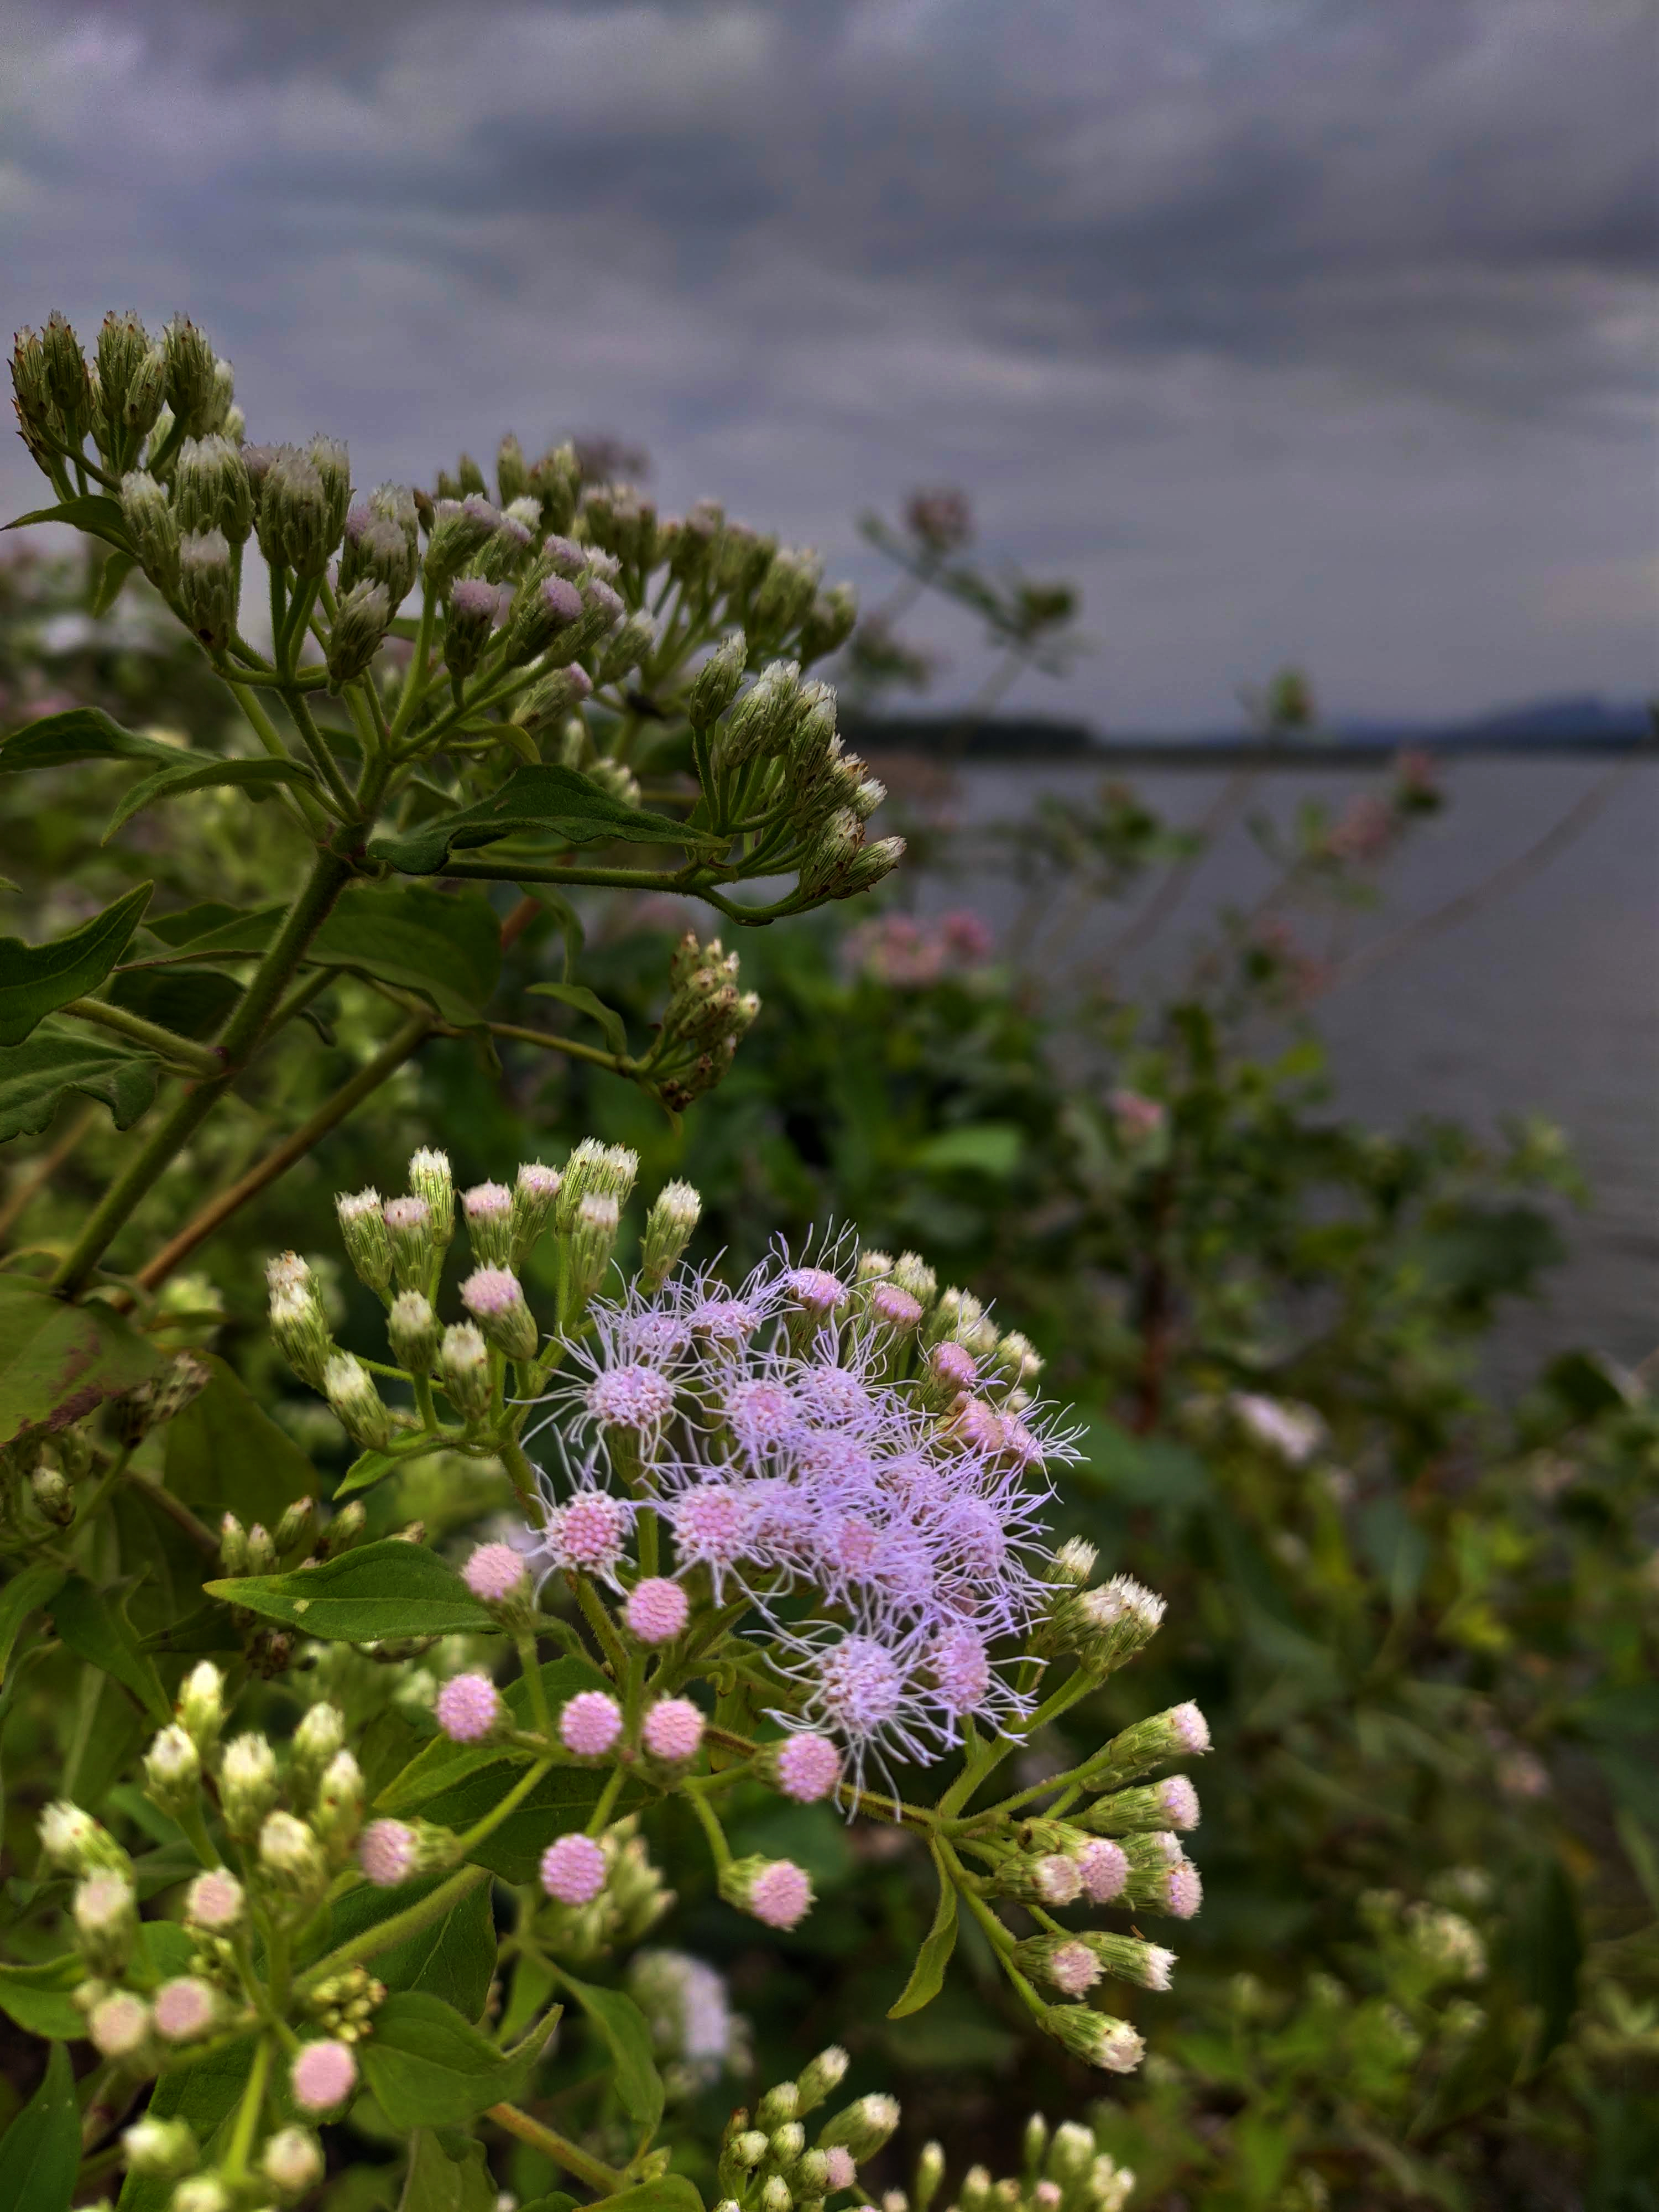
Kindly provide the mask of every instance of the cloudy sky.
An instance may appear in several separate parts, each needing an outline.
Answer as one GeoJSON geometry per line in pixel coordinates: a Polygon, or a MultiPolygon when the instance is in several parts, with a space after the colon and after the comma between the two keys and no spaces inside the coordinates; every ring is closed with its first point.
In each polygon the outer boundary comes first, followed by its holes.
{"type": "MultiPolygon", "coordinates": [[[[649,447],[665,507],[708,493],[878,588],[854,516],[920,483],[960,483],[974,494],[987,549],[1081,582],[1095,651],[1065,685],[1030,678],[1017,697],[1122,730],[1229,722],[1237,687],[1298,658],[1335,714],[1457,714],[1542,693],[1634,694],[1655,684],[1655,19],[1650,0],[684,0],[594,6],[416,0],[121,0],[102,8],[11,0],[0,14],[0,279],[13,325],[60,306],[89,329],[106,306],[192,313],[234,362],[252,437],[346,434],[360,479],[420,477],[513,425],[527,445],[569,428],[614,428],[649,447]]],[[[0,494],[15,508],[36,487],[15,444],[0,459],[0,494]]],[[[980,671],[971,637],[956,632],[947,690],[980,671]]]]}

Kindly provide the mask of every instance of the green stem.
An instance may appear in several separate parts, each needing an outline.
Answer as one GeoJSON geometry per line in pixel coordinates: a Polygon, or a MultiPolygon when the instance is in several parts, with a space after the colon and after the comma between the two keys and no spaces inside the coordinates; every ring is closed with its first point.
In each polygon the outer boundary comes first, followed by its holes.
{"type": "Polygon", "coordinates": [[[263,2034],[257,2044],[248,2079],[238,2112],[225,2163],[225,2172],[234,2185],[244,2182],[264,2100],[274,2052],[273,2039],[263,2034]]]}
{"type": "Polygon", "coordinates": [[[140,1202],[233,1084],[256,1046],[278,1000],[292,977],[307,945],[352,873],[349,862],[326,850],[319,852],[307,884],[294,903],[276,939],[260,961],[219,1043],[223,1072],[182,1094],[94,1209],[73,1248],[53,1276],[51,1287],[61,1297],[72,1297],[85,1287],[100,1258],[140,1202]]]}
{"type": "Polygon", "coordinates": [[[514,1638],[532,1714],[537,1729],[550,1745],[554,1740],[551,1717],[541,1678],[539,1657],[535,1634],[528,1628],[514,1638]]]}
{"type": "Polygon", "coordinates": [[[683,1786],[681,1794],[690,1805],[703,1829],[708,1840],[717,1873],[723,1873],[732,1862],[730,1848],[718,1820],[696,1788],[688,1784],[683,1786]]]}
{"type": "Polygon", "coordinates": [[[314,765],[326,783],[343,817],[352,819],[356,811],[356,800],[340,771],[332,751],[310,712],[302,690],[291,684],[283,693],[285,703],[314,765]]]}
{"type": "Polygon", "coordinates": [[[589,1837],[599,1837],[608,1824],[626,1778],[625,1769],[618,1764],[611,1771],[591,1814],[585,1831],[589,1837]]]}
{"type": "Polygon", "coordinates": [[[216,1076],[223,1066],[218,1053],[132,1013],[120,1006],[88,998],[77,998],[58,1009],[59,1012],[112,1030],[171,1061],[176,1072],[194,1078],[216,1076]]]}
{"type": "Polygon", "coordinates": [[[578,1601],[609,1662],[613,1676],[620,1684],[625,1678],[629,1656],[602,1601],[599,1598],[587,1577],[579,1573],[573,1577],[578,1601]]]}
{"type": "Polygon", "coordinates": [[[510,1815],[551,1769],[555,1763],[552,1759],[544,1759],[534,1763],[514,1786],[480,1821],[458,1838],[458,1848],[463,1852],[469,1852],[490,1834],[510,1815]]]}
{"type": "Polygon", "coordinates": [[[428,585],[423,592],[422,611],[413,653],[401,698],[391,726],[391,736],[395,739],[404,735],[427,685],[436,593],[428,585]]]}
{"type": "Polygon", "coordinates": [[[626,2175],[605,2165],[553,2130],[510,2104],[504,2103],[488,2108],[485,2115],[525,2143],[541,2153],[577,2179],[610,2197],[626,2186],[626,2175]]]}
{"type": "Polygon", "coordinates": [[[611,1053],[568,1038],[511,1024],[491,1022],[485,1024],[489,1035],[555,1050],[583,1060],[619,1074],[628,1073],[633,1063],[611,1053]]]}

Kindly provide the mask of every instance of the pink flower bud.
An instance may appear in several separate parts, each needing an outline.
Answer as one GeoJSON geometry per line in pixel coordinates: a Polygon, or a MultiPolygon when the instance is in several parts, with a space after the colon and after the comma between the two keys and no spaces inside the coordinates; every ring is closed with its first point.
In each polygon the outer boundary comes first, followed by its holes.
{"type": "Polygon", "coordinates": [[[101,2000],[92,2010],[88,2032],[96,2049],[106,2058],[117,2059],[129,2057],[139,2051],[149,2033],[151,2019],[149,2007],[131,1992],[118,1991],[101,2000]]]}
{"type": "Polygon", "coordinates": [[[370,1824],[364,1831],[358,1843],[358,1860],[361,1869],[369,1883],[380,1887],[394,1887],[406,1881],[414,1871],[419,1850],[415,1831],[401,1821],[384,1818],[370,1824]]]}
{"type": "Polygon", "coordinates": [[[689,1615],[689,1601],[683,1589],[677,1583],[664,1577],[648,1577],[639,1583],[627,1598],[623,1617],[629,1632],[641,1643],[654,1646],[672,1640],[683,1631],[689,1615]]]}
{"type": "Polygon", "coordinates": [[[529,1576],[525,1559],[506,1543],[489,1543],[476,1547],[462,1571],[463,1580],[472,1595],[485,1604],[501,1603],[523,1592],[529,1576]]]}
{"type": "Polygon", "coordinates": [[[1109,1902],[1121,1893],[1128,1878],[1128,1860],[1120,1845],[1107,1839],[1093,1839],[1078,1850],[1076,1863],[1085,1893],[1092,1903],[1099,1905],[1109,1902]]]}
{"type": "Polygon", "coordinates": [[[1185,1859],[1170,1869],[1165,1883],[1165,1899],[1168,1911],[1176,1917],[1190,1919],[1199,1911],[1202,1899],[1202,1886],[1198,1869],[1185,1859]]]}
{"type": "Polygon", "coordinates": [[[466,1673],[453,1677],[443,1685],[436,1702],[436,1716],[440,1728],[453,1741],[463,1744],[479,1741],[489,1736],[499,1722],[502,1705],[499,1693],[487,1676],[477,1673],[466,1673]]]}
{"type": "Polygon", "coordinates": [[[856,2165],[850,2151],[844,2145],[836,2145],[830,2148],[826,2154],[828,2166],[826,2183],[828,2191],[836,2191],[851,2188],[856,2180],[856,2165]]]}
{"type": "Polygon", "coordinates": [[[820,1802],[833,1792],[840,1781],[842,1764],[840,1751],[830,1738],[813,1733],[800,1733],[787,1737],[774,1752],[772,1764],[778,1787],[784,1795],[801,1804],[820,1802]]]}
{"type": "Polygon", "coordinates": [[[217,1992],[207,1983],[191,1977],[181,1977],[163,1984],[155,1994],[152,2006],[156,2030],[170,2042],[188,2042],[210,2032],[218,2013],[217,1992]]]}
{"type": "Polygon", "coordinates": [[[293,2061],[289,2083],[295,2105],[311,2115],[328,2112],[343,2103],[356,2085],[358,2066],[349,2045],[335,2040],[320,2040],[306,2043],[293,2061]]]}
{"type": "Polygon", "coordinates": [[[560,1713],[558,1725],[560,1740],[567,1750],[580,1757],[601,1757],[611,1750],[622,1733],[622,1711],[615,1698],[601,1691],[580,1692],[565,1704],[560,1713]]]}
{"type": "Polygon", "coordinates": [[[544,1853],[539,1867],[543,1889],[557,1902],[574,1906],[589,1904],[605,1887],[608,1868],[603,1849],[592,1838],[580,1833],[570,1833],[557,1838],[544,1853]]]}
{"type": "Polygon", "coordinates": [[[696,1705],[687,1698],[672,1698],[657,1701],[646,1714],[641,1732],[647,1750],[654,1757],[670,1763],[687,1761],[694,1756],[701,1744],[704,1724],[702,1714],[696,1705]]]}

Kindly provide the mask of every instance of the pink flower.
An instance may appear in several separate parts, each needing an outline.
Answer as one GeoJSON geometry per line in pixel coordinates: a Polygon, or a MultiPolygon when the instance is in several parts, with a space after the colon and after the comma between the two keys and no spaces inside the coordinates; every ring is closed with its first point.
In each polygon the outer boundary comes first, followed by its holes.
{"type": "Polygon", "coordinates": [[[947,1630],[934,1644],[928,1663],[941,1701],[952,1713],[969,1713],[984,1706],[993,1681],[990,1659],[983,1638],[970,1627],[958,1626],[947,1630]]]}
{"type": "Polygon", "coordinates": [[[510,1218],[513,1195],[505,1186],[496,1182],[486,1182],[472,1188],[465,1193],[462,1202],[465,1214],[469,1224],[478,1221],[502,1221],[510,1218]]]}
{"type": "Polygon", "coordinates": [[[358,1860],[361,1869],[371,1885],[390,1888],[402,1884],[414,1870],[417,1855],[417,1839],[414,1830],[397,1820],[383,1819],[371,1823],[364,1831],[358,1843],[358,1860]]]}
{"type": "Polygon", "coordinates": [[[686,1565],[701,1564],[709,1566],[718,1589],[723,1571],[745,1553],[750,1519],[743,1498],[733,1486],[713,1480],[702,1482],[677,1498],[668,1509],[680,1557],[686,1565]]]}
{"type": "Polygon", "coordinates": [[[828,2170],[826,2176],[826,2187],[829,2191],[837,2191],[851,2188],[856,2180],[856,2167],[852,2154],[845,2146],[837,2144],[830,2148],[826,2154],[828,2170]]]}
{"type": "Polygon", "coordinates": [[[827,1269],[809,1267],[790,1270],[783,1277],[785,1286],[796,1303],[811,1312],[824,1315],[838,1310],[848,1303],[848,1291],[837,1277],[827,1269]]]}
{"type": "Polygon", "coordinates": [[[525,1559],[508,1544],[495,1542],[476,1547],[462,1570],[463,1579],[471,1595],[483,1603],[499,1603],[524,1591],[529,1576],[525,1559]]]}
{"type": "Polygon", "coordinates": [[[1103,1967],[1092,1951],[1082,1941],[1062,1944],[1051,1956],[1048,1966],[1048,1978],[1066,1996],[1080,1997],[1101,1978],[1103,1967]]]}
{"type": "Polygon", "coordinates": [[[210,2032],[218,2014],[218,1995],[210,1984],[192,1977],[182,1977],[164,1983],[154,1996],[153,2010],[156,2030],[168,2041],[180,2043],[192,2040],[210,2032]]]}
{"type": "Polygon", "coordinates": [[[644,1431],[659,1426],[674,1409],[675,1392],[672,1382],[657,1369],[634,1362],[606,1370],[597,1376],[586,1391],[587,1409],[605,1425],[644,1431]]]}
{"type": "Polygon", "coordinates": [[[773,1754],[773,1769],[781,1791],[795,1802],[805,1804],[821,1801],[833,1792],[840,1781],[842,1764],[839,1750],[829,1738],[815,1733],[805,1732],[787,1736],[773,1754]]]}
{"type": "Polygon", "coordinates": [[[559,1903],[574,1906],[589,1904],[605,1887],[608,1867],[603,1850],[593,1839],[580,1833],[569,1833],[557,1838],[545,1850],[539,1863],[542,1885],[547,1894],[559,1903]]]}
{"type": "Polygon", "coordinates": [[[611,1751],[621,1734],[622,1711],[615,1698],[601,1691],[580,1692],[563,1705],[558,1719],[559,1737],[565,1748],[579,1757],[600,1757],[611,1751]]]}
{"type": "Polygon", "coordinates": [[[804,1870],[793,1862],[781,1860],[770,1863],[755,1875],[748,1888],[748,1910],[766,1925],[782,1930],[793,1929],[807,1913],[814,1899],[811,1882],[804,1870]]]}
{"type": "Polygon", "coordinates": [[[306,2043],[292,2062],[290,2085],[295,2105],[307,2113],[323,2114],[343,2104],[356,2084],[358,2066],[349,2046],[331,2039],[306,2043]]]}
{"type": "Polygon", "coordinates": [[[1092,1839],[1079,1850],[1076,1861],[1085,1892],[1091,1902],[1100,1905],[1109,1902],[1120,1894],[1127,1883],[1129,1870],[1127,1856],[1119,1844],[1108,1839],[1092,1839]]]}
{"type": "Polygon", "coordinates": [[[460,1287],[461,1300],[476,1320],[496,1318],[516,1311],[524,1303],[522,1287],[516,1275],[507,1267],[479,1267],[465,1279],[460,1287]]]}
{"type": "Polygon", "coordinates": [[[1211,1735],[1207,1723],[1201,1711],[1194,1703],[1188,1701],[1170,1710],[1167,1717],[1173,1730],[1188,1754],[1196,1756],[1211,1749],[1211,1735]]]}
{"type": "Polygon", "coordinates": [[[1202,1899],[1202,1884],[1197,1868],[1185,1859],[1170,1868],[1165,1881],[1165,1900],[1168,1911],[1174,1916],[1187,1918],[1194,1917],[1200,1909],[1202,1899]]]}
{"type": "Polygon", "coordinates": [[[186,1897],[186,1917],[196,1925],[212,1931],[228,1929],[240,1920],[244,1908],[244,1893],[241,1883],[228,1872],[215,1870],[198,1875],[191,1883],[186,1897]]]}
{"type": "Polygon", "coordinates": [[[1183,1774],[1167,1778],[1158,1785],[1159,1802],[1171,1828],[1189,1832],[1199,1824],[1200,1808],[1197,1793],[1191,1781],[1183,1774]]]}
{"type": "Polygon", "coordinates": [[[689,1615],[690,1603],[684,1591],[675,1581],[655,1576],[641,1581],[629,1595],[624,1607],[624,1619],[630,1633],[641,1643],[654,1646],[672,1640],[683,1631],[689,1615]]]}
{"type": "Polygon", "coordinates": [[[935,1345],[928,1353],[927,1364],[930,1375],[944,1391],[951,1395],[971,1391],[978,1381],[978,1367],[971,1354],[960,1344],[947,1340],[935,1345]]]}
{"type": "Polygon", "coordinates": [[[868,1298],[868,1309],[872,1316],[889,1327],[902,1330],[915,1328],[921,1320],[923,1310],[921,1302],[907,1291],[892,1283],[878,1282],[871,1288],[868,1298]]]}
{"type": "Polygon", "coordinates": [[[622,1556],[632,1521],[632,1509],[625,1501],[595,1488],[577,1491],[566,1504],[553,1508],[548,1516],[544,1540],[545,1550],[556,1565],[568,1572],[583,1572],[608,1577],[622,1556]]]}
{"type": "Polygon", "coordinates": [[[684,1698],[668,1698],[655,1702],[645,1716],[641,1735],[647,1749],[653,1757],[672,1764],[692,1759],[701,1744],[704,1726],[703,1715],[694,1703],[684,1698]]]}
{"type": "Polygon", "coordinates": [[[95,2048],[106,2058],[117,2059],[130,2057],[143,2047],[151,2027],[149,2007],[131,1992],[117,1991],[98,2002],[90,2014],[88,2031],[95,2048]]]}
{"type": "Polygon", "coordinates": [[[483,1674],[467,1673],[454,1676],[442,1686],[436,1702],[436,1717],[441,1729],[453,1742],[470,1743],[483,1741],[495,1729],[501,1717],[501,1698],[494,1684],[483,1674]]]}

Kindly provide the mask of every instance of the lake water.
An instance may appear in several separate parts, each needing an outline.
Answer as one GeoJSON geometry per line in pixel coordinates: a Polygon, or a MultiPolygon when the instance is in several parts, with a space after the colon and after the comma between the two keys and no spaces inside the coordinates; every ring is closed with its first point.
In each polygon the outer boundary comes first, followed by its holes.
{"type": "MultiPolygon", "coordinates": [[[[1594,1192],[1589,1209],[1562,1217],[1572,1254],[1540,1304],[1512,1308],[1495,1351],[1495,1376],[1510,1382],[1562,1344],[1593,1345],[1631,1366],[1659,1346],[1659,762],[1506,755],[1452,761],[1439,770],[1449,807],[1417,832],[1382,878],[1383,903],[1351,925],[1348,951],[1378,944],[1518,860],[1609,775],[1611,798],[1564,851],[1441,933],[1411,943],[1317,1000],[1311,1017],[1329,1045],[1340,1106],[1373,1126],[1395,1126],[1423,1113],[1454,1117],[1488,1132],[1506,1115],[1539,1111],[1565,1127],[1594,1192]]],[[[1224,902],[1248,907],[1268,888],[1273,874],[1242,821],[1235,821],[1194,875],[1181,905],[1131,969],[1150,981],[1180,971],[1208,917],[1224,902]]],[[[1035,792],[1084,795],[1102,780],[1100,766],[1049,762],[1023,768],[977,763],[963,771],[957,808],[969,821],[1006,820],[1029,809],[1035,792]]],[[[1382,783],[1385,770],[1371,764],[1329,769],[1274,768],[1259,777],[1249,804],[1282,821],[1309,795],[1339,811],[1355,791],[1382,783]]],[[[1215,803],[1225,779],[1215,771],[1155,767],[1127,778],[1171,823],[1198,824],[1215,803]]],[[[927,884],[921,907],[970,904],[1005,934],[1016,925],[1023,893],[998,878],[927,884]]],[[[1135,908],[1113,906],[1066,919],[1066,957],[1088,958],[1121,932],[1135,908]]]]}

